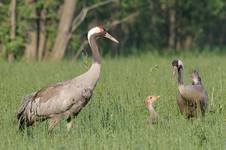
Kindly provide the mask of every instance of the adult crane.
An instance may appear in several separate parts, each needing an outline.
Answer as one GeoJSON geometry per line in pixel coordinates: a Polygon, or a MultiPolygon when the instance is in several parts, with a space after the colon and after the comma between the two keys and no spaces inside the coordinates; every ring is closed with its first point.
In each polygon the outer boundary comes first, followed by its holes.
{"type": "Polygon", "coordinates": [[[174,69],[174,72],[177,72],[178,76],[177,82],[178,82],[178,91],[177,103],[179,107],[181,113],[187,116],[187,118],[196,117],[199,110],[201,110],[202,114],[203,115],[204,115],[207,108],[208,100],[208,96],[206,91],[203,86],[201,82],[201,78],[198,73],[197,71],[193,71],[190,76],[191,78],[192,84],[188,85],[184,85],[183,78],[183,68],[184,68],[182,60],[176,59],[172,61],[172,65],[174,69]]]}
{"type": "Polygon", "coordinates": [[[67,122],[66,126],[69,131],[73,125],[73,118],[78,115],[80,111],[84,108],[89,101],[92,95],[92,93],[98,81],[100,75],[101,67],[101,59],[96,41],[97,37],[104,37],[109,39],[114,42],[119,43],[116,39],[109,34],[103,27],[97,26],[88,31],[88,41],[92,51],[92,57],[93,59],[92,64],[88,71],[83,74],[72,79],[64,82],[54,84],[43,88],[36,92],[30,94],[22,98],[22,102],[17,114],[18,125],[19,129],[24,129],[25,126],[31,126],[37,121],[45,120],[46,119],[50,119],[48,126],[49,133],[57,124],[61,118],[65,118],[67,122]]]}

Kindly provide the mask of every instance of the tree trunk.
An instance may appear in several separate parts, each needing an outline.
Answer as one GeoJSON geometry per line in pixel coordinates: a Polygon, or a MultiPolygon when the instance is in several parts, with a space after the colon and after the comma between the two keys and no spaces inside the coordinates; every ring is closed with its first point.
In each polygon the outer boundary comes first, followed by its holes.
{"type": "MultiPolygon", "coordinates": [[[[119,46],[116,44],[112,42],[111,45],[112,52],[111,50],[111,52],[112,56],[116,56],[119,55],[119,46]]],[[[114,26],[110,29],[110,33],[117,33],[117,29],[116,26],[114,26]]]]}
{"type": "Polygon", "coordinates": [[[184,42],[184,44],[183,48],[186,50],[191,49],[193,45],[193,39],[192,35],[186,35],[184,42]]]}
{"type": "MultiPolygon", "coordinates": [[[[11,14],[11,27],[10,38],[12,42],[16,37],[16,0],[12,0],[11,3],[11,12],[10,10],[11,14]]],[[[8,63],[11,63],[14,59],[14,53],[11,51],[13,50],[11,50],[8,55],[7,58],[8,56],[8,63]]]]}
{"type": "Polygon", "coordinates": [[[7,59],[8,64],[9,63],[12,63],[14,61],[15,57],[13,52],[9,52],[7,59]]]}
{"type": "Polygon", "coordinates": [[[0,56],[2,52],[2,45],[0,43],[0,56]]]}
{"type": "MultiPolygon", "coordinates": [[[[37,26],[37,20],[33,20],[33,19],[32,20],[31,24],[27,32],[27,41],[25,45],[25,55],[26,59],[31,60],[35,60],[36,58],[38,45],[38,41],[37,26]]],[[[35,2],[32,0],[27,0],[24,2],[28,5],[30,5],[35,2]]],[[[32,14],[32,18],[36,18],[37,18],[36,10],[33,10],[32,14]]]]}
{"type": "Polygon", "coordinates": [[[176,42],[176,51],[181,51],[182,44],[181,43],[181,39],[179,37],[176,42]]]}
{"type": "Polygon", "coordinates": [[[169,14],[169,25],[168,23],[169,27],[169,31],[168,44],[168,48],[171,49],[175,48],[175,44],[176,32],[175,27],[176,29],[176,12],[175,10],[170,8],[168,14],[169,12],[168,16],[169,14]]]}
{"type": "Polygon", "coordinates": [[[44,9],[42,10],[41,10],[40,14],[39,29],[39,38],[38,53],[38,60],[41,61],[43,57],[44,53],[43,55],[45,49],[46,41],[46,10],[44,9]]]}
{"type": "Polygon", "coordinates": [[[11,3],[11,33],[10,34],[11,40],[15,39],[16,35],[16,0],[12,0],[11,3]]]}
{"type": "Polygon", "coordinates": [[[224,46],[225,42],[225,30],[226,32],[225,28],[225,24],[226,26],[225,22],[224,24],[225,20],[222,20],[221,23],[221,27],[219,39],[219,44],[222,48],[224,46]]]}
{"type": "Polygon", "coordinates": [[[120,49],[121,51],[119,52],[123,53],[126,48],[127,45],[126,45],[130,37],[129,35],[131,34],[129,34],[130,30],[127,26],[128,25],[122,25],[121,27],[121,31],[122,29],[124,33],[123,36],[123,37],[120,43],[122,43],[120,45],[120,49]]]}
{"type": "Polygon", "coordinates": [[[214,34],[210,31],[207,35],[207,40],[206,38],[205,46],[206,48],[210,48],[213,43],[213,38],[214,40],[213,35],[214,34]]]}
{"type": "Polygon", "coordinates": [[[46,35],[46,39],[45,46],[45,50],[43,54],[43,59],[41,60],[48,61],[49,60],[50,52],[50,50],[53,46],[53,44],[51,40],[50,41],[47,33],[46,35]]]}
{"type": "Polygon", "coordinates": [[[31,27],[33,28],[29,30],[27,34],[28,36],[28,40],[26,44],[25,45],[25,57],[29,60],[34,60],[36,59],[37,47],[38,40],[38,36],[36,31],[36,24],[33,23],[33,24],[35,27],[35,28],[31,27]]]}
{"type": "Polygon", "coordinates": [[[58,29],[57,35],[52,51],[51,55],[51,59],[55,60],[59,60],[62,59],[66,50],[69,40],[70,36],[69,38],[71,27],[72,21],[74,16],[75,8],[77,0],[65,0],[64,2],[64,6],[58,29]]]}

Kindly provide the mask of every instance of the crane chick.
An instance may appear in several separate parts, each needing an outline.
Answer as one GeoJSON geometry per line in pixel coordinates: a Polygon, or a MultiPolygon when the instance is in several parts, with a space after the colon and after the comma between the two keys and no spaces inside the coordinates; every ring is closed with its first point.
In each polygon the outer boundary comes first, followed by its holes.
{"type": "Polygon", "coordinates": [[[160,98],[160,96],[147,96],[145,101],[147,108],[149,112],[149,119],[151,123],[153,123],[157,122],[158,116],[158,114],[155,110],[153,106],[154,102],[160,98]]]}

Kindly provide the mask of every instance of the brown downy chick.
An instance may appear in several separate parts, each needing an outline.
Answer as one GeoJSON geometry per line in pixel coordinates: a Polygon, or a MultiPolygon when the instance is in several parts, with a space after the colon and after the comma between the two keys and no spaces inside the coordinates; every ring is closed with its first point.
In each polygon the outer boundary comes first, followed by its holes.
{"type": "Polygon", "coordinates": [[[155,123],[156,122],[158,118],[158,114],[155,110],[153,106],[154,102],[160,98],[160,96],[148,96],[145,101],[147,108],[149,112],[149,121],[150,119],[151,123],[155,123]]]}

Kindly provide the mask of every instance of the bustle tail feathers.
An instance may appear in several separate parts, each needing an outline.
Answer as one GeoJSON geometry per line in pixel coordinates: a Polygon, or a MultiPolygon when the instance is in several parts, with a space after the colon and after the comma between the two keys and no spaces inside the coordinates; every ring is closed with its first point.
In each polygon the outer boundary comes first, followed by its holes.
{"type": "Polygon", "coordinates": [[[27,119],[26,110],[29,108],[27,108],[29,103],[33,100],[33,97],[35,93],[33,93],[28,95],[27,95],[22,98],[20,107],[17,112],[17,118],[18,128],[19,130],[23,130],[27,121],[28,117],[27,119]]]}

